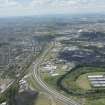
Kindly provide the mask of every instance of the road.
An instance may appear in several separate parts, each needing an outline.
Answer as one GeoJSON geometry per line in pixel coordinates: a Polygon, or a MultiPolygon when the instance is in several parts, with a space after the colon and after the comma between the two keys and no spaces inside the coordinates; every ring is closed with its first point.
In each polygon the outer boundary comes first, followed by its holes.
{"type": "Polygon", "coordinates": [[[60,93],[55,90],[52,89],[47,86],[45,82],[41,79],[40,74],[40,68],[39,70],[40,66],[40,65],[43,61],[47,53],[48,54],[50,50],[51,52],[51,47],[50,47],[48,48],[47,48],[39,58],[33,63],[34,67],[33,70],[34,68],[33,72],[34,78],[40,87],[47,93],[48,93],[53,97],[54,97],[62,102],[66,105],[80,105],[80,104],[69,98],[60,93]]]}

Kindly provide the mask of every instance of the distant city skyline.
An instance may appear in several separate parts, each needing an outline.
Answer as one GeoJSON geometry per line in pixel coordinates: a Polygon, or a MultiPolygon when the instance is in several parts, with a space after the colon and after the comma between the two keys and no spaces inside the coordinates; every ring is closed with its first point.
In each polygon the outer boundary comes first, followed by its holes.
{"type": "Polygon", "coordinates": [[[34,15],[55,14],[71,14],[88,13],[104,13],[105,11],[105,0],[0,0],[0,17],[5,16],[23,16],[34,15]]]}

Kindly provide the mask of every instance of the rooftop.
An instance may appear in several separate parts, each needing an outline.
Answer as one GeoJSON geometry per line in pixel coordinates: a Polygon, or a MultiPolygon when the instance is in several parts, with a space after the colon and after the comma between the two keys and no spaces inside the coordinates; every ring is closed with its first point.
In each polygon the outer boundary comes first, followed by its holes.
{"type": "Polygon", "coordinates": [[[105,75],[91,75],[89,76],[88,77],[88,78],[90,82],[92,87],[105,87],[105,75]]]}

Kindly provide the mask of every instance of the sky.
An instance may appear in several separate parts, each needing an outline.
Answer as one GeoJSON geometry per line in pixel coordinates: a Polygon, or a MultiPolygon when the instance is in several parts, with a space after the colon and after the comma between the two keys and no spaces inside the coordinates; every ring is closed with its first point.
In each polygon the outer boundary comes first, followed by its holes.
{"type": "Polygon", "coordinates": [[[56,14],[71,14],[88,13],[104,13],[105,11],[105,0],[0,0],[0,17],[3,16],[22,16],[35,15],[56,14]]]}

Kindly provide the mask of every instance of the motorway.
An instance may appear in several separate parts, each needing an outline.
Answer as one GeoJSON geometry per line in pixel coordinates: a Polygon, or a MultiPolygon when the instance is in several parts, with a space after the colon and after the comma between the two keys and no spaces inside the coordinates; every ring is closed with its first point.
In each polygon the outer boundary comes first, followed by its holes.
{"type": "Polygon", "coordinates": [[[63,103],[65,104],[63,105],[80,105],[80,104],[69,98],[60,93],[55,90],[54,90],[47,86],[45,82],[41,79],[40,73],[40,69],[39,69],[41,64],[43,61],[46,55],[51,51],[52,47],[46,47],[48,48],[44,50],[42,55],[34,62],[33,63],[33,67],[34,65],[33,70],[33,74],[34,78],[38,84],[43,90],[44,92],[48,93],[53,97],[54,97],[63,103]]]}

